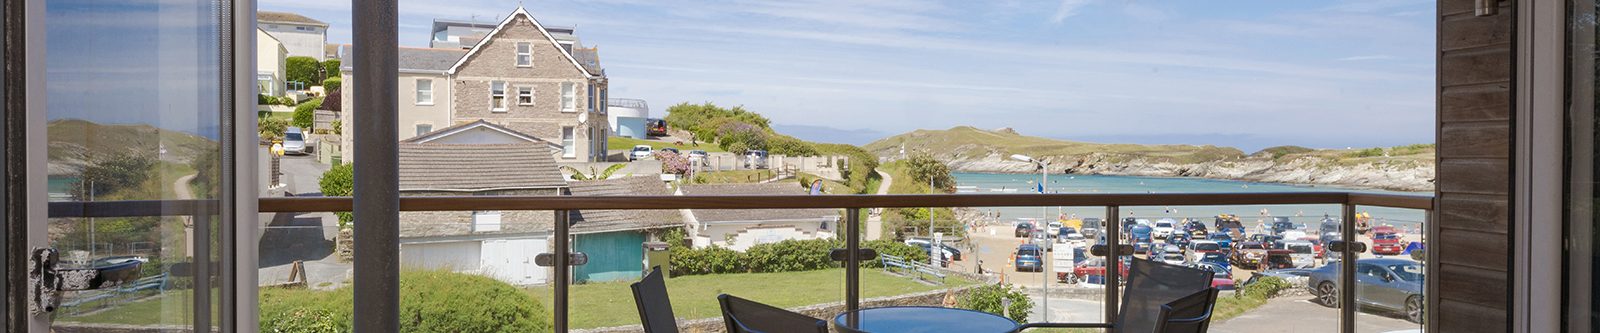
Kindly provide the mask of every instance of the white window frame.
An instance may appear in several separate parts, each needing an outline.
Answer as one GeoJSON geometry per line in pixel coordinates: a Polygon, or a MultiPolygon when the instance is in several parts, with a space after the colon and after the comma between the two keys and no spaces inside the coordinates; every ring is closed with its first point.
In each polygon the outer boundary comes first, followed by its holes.
{"type": "Polygon", "coordinates": [[[533,67],[532,48],[531,42],[516,42],[514,47],[515,55],[514,61],[517,67],[522,67],[529,68],[533,67]]]}
{"type": "Polygon", "coordinates": [[[416,136],[421,136],[433,132],[433,125],[429,123],[419,123],[415,124],[416,136]],[[425,126],[427,129],[425,132],[423,129],[425,126]]]}
{"type": "Polygon", "coordinates": [[[523,106],[530,106],[535,104],[535,92],[533,87],[529,86],[517,86],[517,104],[523,106]],[[526,103],[524,103],[523,98],[526,97],[526,103]]]}
{"type": "Polygon", "coordinates": [[[597,103],[596,102],[597,95],[596,92],[596,85],[591,81],[587,86],[587,94],[586,98],[588,102],[586,106],[589,112],[595,112],[597,103]]]}
{"type": "Polygon", "coordinates": [[[572,82],[563,82],[561,85],[561,112],[576,112],[576,85],[572,82]]]}
{"type": "Polygon", "coordinates": [[[565,158],[572,158],[576,157],[576,137],[575,139],[576,129],[570,126],[564,126],[561,133],[562,137],[562,156],[565,158]]]}
{"type": "Polygon", "coordinates": [[[509,101],[507,98],[506,93],[507,83],[504,81],[497,81],[490,81],[489,97],[490,99],[490,110],[493,112],[507,112],[509,101]],[[499,103],[496,105],[497,99],[499,103]]]}
{"type": "Polygon", "coordinates": [[[419,78],[415,80],[416,87],[414,96],[416,105],[434,105],[434,80],[430,78],[419,78]],[[424,82],[426,83],[427,89],[423,89],[424,82]]]}

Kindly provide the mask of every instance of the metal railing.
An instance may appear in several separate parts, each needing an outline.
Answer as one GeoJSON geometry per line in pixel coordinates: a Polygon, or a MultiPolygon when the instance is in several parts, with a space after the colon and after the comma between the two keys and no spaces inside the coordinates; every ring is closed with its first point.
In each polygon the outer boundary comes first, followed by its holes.
{"type": "MultiPolygon", "coordinates": [[[[1415,209],[1426,211],[1430,223],[1424,223],[1430,235],[1435,230],[1431,221],[1435,205],[1433,197],[1342,192],[1294,192],[1286,193],[1091,194],[964,194],[942,195],[831,195],[815,196],[769,195],[707,196],[503,196],[400,197],[399,211],[553,210],[557,221],[565,221],[569,211],[588,209],[622,210],[689,209],[845,209],[845,240],[846,310],[858,310],[860,302],[860,210],[874,208],[1068,206],[1106,206],[1106,221],[1117,222],[1120,209],[1126,206],[1218,206],[1241,205],[1341,204],[1343,221],[1355,221],[1356,206],[1364,206],[1415,209]]],[[[568,223],[555,223],[554,238],[556,242],[554,273],[553,321],[556,332],[568,332],[568,277],[572,271],[565,261],[571,252],[564,242],[570,235],[568,223]]],[[[347,197],[260,198],[260,212],[319,212],[352,210],[353,200],[347,197]]],[[[1356,313],[1355,260],[1341,260],[1340,327],[1341,332],[1354,332],[1356,313]]],[[[1120,265],[1107,264],[1104,320],[1115,323],[1118,314],[1120,265]]],[[[1346,238],[1356,234],[1355,222],[1341,223],[1346,238]]],[[[1436,274],[1425,274],[1428,296],[1436,285],[1436,274]]],[[[1355,246],[1344,246],[1340,258],[1356,258],[1355,246]]],[[[1107,228],[1108,239],[1119,239],[1121,228],[1107,228]]],[[[1108,258],[1130,255],[1112,246],[1108,258]]],[[[1437,258],[1431,253],[1437,246],[1426,246],[1427,258],[1437,258]]],[[[1433,297],[1427,297],[1427,309],[1435,309],[1433,297]]],[[[1427,272],[1435,272],[1432,260],[1427,260],[1427,272]]],[[[1431,320],[1433,311],[1424,311],[1431,320]]]]}
{"type": "MultiPolygon", "coordinates": [[[[1130,206],[1201,206],[1327,204],[1342,205],[1343,221],[1355,221],[1356,206],[1383,207],[1424,210],[1427,214],[1426,230],[1430,236],[1437,231],[1432,220],[1435,203],[1433,197],[1339,192],[1295,192],[1288,193],[1090,194],[963,194],[941,195],[824,195],[818,196],[764,195],[714,196],[498,196],[400,197],[398,211],[469,211],[494,210],[553,211],[555,219],[553,240],[557,252],[553,256],[553,328],[558,332],[568,332],[570,266],[568,262],[571,249],[566,245],[570,235],[569,212],[573,210],[756,209],[845,209],[845,302],[846,310],[858,310],[860,302],[860,264],[862,260],[860,210],[874,208],[1068,206],[1073,207],[1105,206],[1107,225],[1118,225],[1120,209],[1130,206]]],[[[49,206],[49,217],[206,216],[218,212],[215,200],[153,200],[149,201],[51,202],[49,206]]],[[[259,213],[344,212],[354,210],[351,197],[259,198],[259,213]]],[[[1355,260],[1341,260],[1340,327],[1341,332],[1354,332],[1355,314],[1355,260]]],[[[1104,311],[1106,322],[1116,322],[1122,265],[1107,264],[1104,311]]],[[[1426,260],[1425,295],[1435,295],[1436,279],[1434,260],[1426,260]]],[[[1426,297],[1426,322],[1433,322],[1436,297],[1426,297]]],[[[1130,254],[1116,246],[1110,246],[1108,259],[1130,254]]],[[[1108,239],[1120,239],[1121,228],[1111,227],[1105,229],[1108,239]]],[[[1345,237],[1356,234],[1355,223],[1341,223],[1345,237]]],[[[197,263],[196,277],[211,269],[212,263],[197,263]]],[[[1345,246],[1340,258],[1355,258],[1354,247],[1345,246]]],[[[1425,246],[1427,259],[1435,258],[1436,246],[1425,246]]],[[[195,308],[196,318],[201,317],[209,309],[195,308]]]]}

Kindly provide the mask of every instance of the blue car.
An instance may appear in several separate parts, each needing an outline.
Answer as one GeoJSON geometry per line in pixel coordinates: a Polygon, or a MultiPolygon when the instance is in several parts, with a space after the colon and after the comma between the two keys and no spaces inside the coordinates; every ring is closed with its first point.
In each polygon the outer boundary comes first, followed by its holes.
{"type": "Polygon", "coordinates": [[[1017,272],[1028,271],[1039,272],[1043,270],[1043,264],[1042,260],[1043,252],[1042,248],[1034,244],[1023,244],[1018,247],[1015,254],[1014,266],[1017,272]]]}
{"type": "Polygon", "coordinates": [[[1199,261],[1201,263],[1211,264],[1219,266],[1225,269],[1231,269],[1229,262],[1228,257],[1221,253],[1211,252],[1209,253],[1204,253],[1199,261]]]}
{"type": "Polygon", "coordinates": [[[1227,249],[1231,249],[1233,239],[1230,235],[1223,233],[1214,233],[1208,236],[1208,240],[1216,241],[1222,248],[1227,249]]]}

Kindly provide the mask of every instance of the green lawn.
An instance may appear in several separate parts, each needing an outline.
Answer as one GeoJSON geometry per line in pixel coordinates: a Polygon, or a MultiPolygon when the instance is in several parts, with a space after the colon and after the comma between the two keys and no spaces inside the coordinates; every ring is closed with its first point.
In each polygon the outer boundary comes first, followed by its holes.
{"type": "MultiPolygon", "coordinates": [[[[844,294],[843,285],[844,273],[842,269],[797,272],[702,275],[671,278],[666,281],[676,317],[687,319],[720,317],[720,309],[715,296],[725,293],[784,308],[843,301],[844,294]]],[[[636,306],[627,282],[574,285],[571,290],[570,322],[573,328],[591,328],[639,324],[636,306]]],[[[931,286],[903,277],[883,273],[879,270],[863,268],[861,276],[862,298],[896,295],[970,285],[976,282],[950,276],[947,285],[931,286]]],[[[552,293],[548,287],[535,287],[527,290],[545,304],[551,304],[552,293]]]]}
{"type": "Polygon", "coordinates": [[[703,150],[709,152],[725,152],[716,144],[704,142],[700,142],[698,147],[688,145],[686,140],[683,145],[678,145],[671,142],[644,140],[625,137],[609,137],[607,140],[607,149],[612,150],[628,150],[637,145],[648,145],[657,150],[667,147],[677,148],[681,151],[686,152],[690,150],[703,150]]]}
{"type": "MultiPolygon", "coordinates": [[[[158,295],[152,292],[142,292],[120,301],[98,301],[83,305],[81,314],[62,315],[70,311],[64,309],[59,311],[55,320],[61,322],[71,322],[136,325],[184,325],[192,323],[192,309],[193,303],[191,290],[170,290],[158,295]]],[[[213,292],[212,302],[217,305],[218,297],[213,292]]],[[[218,320],[213,312],[213,322],[218,320]]],[[[79,311],[75,309],[70,312],[79,311]]]]}
{"type": "Polygon", "coordinates": [[[288,120],[292,121],[293,116],[293,112],[280,112],[262,111],[258,111],[258,118],[265,119],[271,118],[288,120]]]}
{"type": "Polygon", "coordinates": [[[698,182],[703,179],[705,184],[721,184],[744,183],[758,183],[776,176],[775,171],[771,170],[729,170],[725,171],[715,171],[703,172],[695,175],[695,181],[698,182]]]}

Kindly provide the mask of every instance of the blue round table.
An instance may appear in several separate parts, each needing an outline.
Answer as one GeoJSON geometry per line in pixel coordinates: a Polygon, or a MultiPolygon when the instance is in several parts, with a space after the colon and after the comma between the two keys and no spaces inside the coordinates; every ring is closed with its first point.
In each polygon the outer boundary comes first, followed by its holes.
{"type": "Polygon", "coordinates": [[[1017,328],[1018,324],[1014,321],[994,314],[964,309],[933,307],[907,306],[903,307],[886,307],[862,309],[840,313],[834,319],[835,326],[840,330],[846,332],[891,333],[945,332],[995,333],[1009,332],[1017,328]]]}

